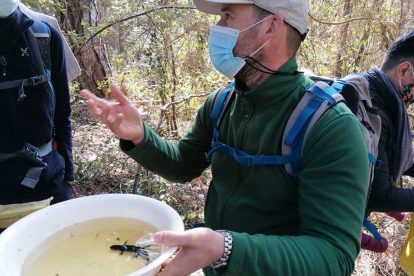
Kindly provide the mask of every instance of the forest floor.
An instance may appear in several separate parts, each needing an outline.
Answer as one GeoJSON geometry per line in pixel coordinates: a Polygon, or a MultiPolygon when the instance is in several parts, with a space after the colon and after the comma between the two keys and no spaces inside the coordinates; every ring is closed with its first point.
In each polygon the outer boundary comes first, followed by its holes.
{"type": "MultiPolygon", "coordinates": [[[[145,170],[120,151],[117,138],[113,136],[107,128],[89,116],[83,102],[73,104],[73,128],[75,171],[77,179],[74,183],[74,188],[77,196],[81,196],[105,193],[131,193],[144,195],[164,201],[176,210],[182,217],[185,223],[195,223],[203,221],[203,210],[205,197],[207,192],[210,175],[209,170],[200,177],[188,183],[183,184],[171,183],[145,170]]],[[[400,222],[380,213],[375,213],[370,216],[371,221],[377,226],[379,231],[389,242],[389,249],[380,255],[369,251],[362,250],[356,262],[354,276],[401,275],[406,275],[398,265],[398,255],[407,235],[409,227],[409,217],[400,222]]],[[[414,187],[414,181],[407,177],[402,184],[409,187],[414,187]]],[[[192,276],[201,276],[203,272],[199,271],[192,276]]]]}

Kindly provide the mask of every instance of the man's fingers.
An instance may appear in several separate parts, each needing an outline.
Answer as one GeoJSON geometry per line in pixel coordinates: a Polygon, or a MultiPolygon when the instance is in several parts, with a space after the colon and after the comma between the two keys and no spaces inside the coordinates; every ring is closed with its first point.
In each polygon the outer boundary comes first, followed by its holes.
{"type": "Polygon", "coordinates": [[[160,272],[164,270],[173,259],[173,257],[170,257],[170,258],[163,263],[162,263],[160,268],[158,272],[160,272]]]}
{"type": "Polygon", "coordinates": [[[87,100],[97,98],[95,95],[88,90],[86,89],[84,89],[80,91],[80,93],[81,97],[85,98],[87,100]]]}
{"type": "Polygon", "coordinates": [[[124,115],[122,114],[115,114],[114,116],[110,115],[107,119],[106,125],[108,126],[111,131],[117,135],[121,135],[121,133],[119,133],[121,124],[123,119],[124,119],[124,115]]]}
{"type": "Polygon", "coordinates": [[[187,232],[178,232],[166,231],[162,231],[154,234],[153,238],[156,243],[161,244],[167,246],[191,246],[191,235],[187,232]]]}
{"type": "Polygon", "coordinates": [[[115,115],[113,119],[112,117],[110,123],[119,127],[121,123],[124,118],[124,115],[121,113],[119,113],[115,115]]]}
{"type": "Polygon", "coordinates": [[[112,105],[112,103],[104,99],[98,97],[87,90],[82,90],[80,93],[82,97],[86,99],[87,101],[88,107],[90,111],[95,117],[100,115],[103,109],[104,109],[108,106],[112,105]]]}
{"type": "Polygon", "coordinates": [[[87,106],[89,111],[92,116],[98,119],[99,119],[101,114],[102,114],[102,108],[100,108],[94,99],[89,99],[87,102],[87,106]]]}
{"type": "Polygon", "coordinates": [[[117,101],[122,104],[125,104],[130,103],[129,99],[128,99],[118,86],[117,86],[114,84],[110,84],[111,97],[117,101]]]}
{"type": "Polygon", "coordinates": [[[98,118],[102,112],[102,108],[101,108],[96,100],[100,99],[97,97],[88,90],[85,89],[80,91],[80,94],[83,98],[87,100],[87,106],[90,113],[93,117],[98,118]]]}
{"type": "Polygon", "coordinates": [[[184,252],[179,252],[177,256],[170,261],[169,263],[164,266],[158,274],[158,276],[184,276],[189,275],[193,272],[197,270],[198,268],[197,269],[193,267],[195,265],[192,263],[188,263],[187,259],[189,258],[189,255],[184,252]]]}
{"type": "Polygon", "coordinates": [[[206,267],[218,259],[223,255],[224,247],[224,237],[220,234],[208,228],[204,228],[200,227],[183,232],[161,231],[154,234],[153,238],[156,243],[168,246],[176,246],[180,247],[180,250],[176,257],[158,274],[161,276],[178,276],[187,275],[197,270],[202,267],[206,267]]]}
{"type": "Polygon", "coordinates": [[[108,105],[103,109],[99,118],[103,123],[107,125],[109,129],[117,135],[121,135],[119,132],[120,127],[122,122],[125,116],[121,113],[117,113],[114,105],[108,105]]]}

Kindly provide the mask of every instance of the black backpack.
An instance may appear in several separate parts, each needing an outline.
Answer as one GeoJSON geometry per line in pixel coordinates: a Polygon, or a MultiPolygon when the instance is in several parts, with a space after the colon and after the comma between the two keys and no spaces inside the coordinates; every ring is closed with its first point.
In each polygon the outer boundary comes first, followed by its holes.
{"type": "MultiPolygon", "coordinates": [[[[48,25],[42,21],[34,20],[33,24],[26,33],[26,38],[28,43],[29,49],[34,61],[33,66],[36,72],[35,77],[5,81],[0,82],[0,90],[13,89],[17,89],[17,102],[23,101],[26,98],[25,87],[42,85],[46,83],[49,87],[50,91],[54,92],[53,86],[51,82],[51,58],[50,49],[51,31],[48,25]]],[[[25,144],[21,150],[13,153],[0,153],[0,162],[2,162],[17,158],[24,158],[30,161],[34,166],[29,168],[21,184],[34,189],[46,164],[42,161],[42,157],[48,154],[53,150],[52,145],[52,141],[49,142],[39,147],[35,147],[27,143],[25,144]]],[[[7,61],[4,56],[0,55],[0,73],[6,76],[7,61]]]]}

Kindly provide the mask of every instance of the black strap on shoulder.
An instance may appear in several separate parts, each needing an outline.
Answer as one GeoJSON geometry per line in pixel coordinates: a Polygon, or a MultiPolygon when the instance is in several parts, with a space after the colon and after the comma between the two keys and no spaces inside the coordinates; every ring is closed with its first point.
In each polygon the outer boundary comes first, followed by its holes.
{"type": "MultiPolygon", "coordinates": [[[[31,26],[30,28],[26,30],[26,37],[30,50],[32,61],[32,65],[38,75],[40,75],[44,73],[45,68],[44,63],[41,56],[39,46],[37,42],[37,40],[33,33],[31,26]]],[[[37,21],[35,21],[34,25],[35,25],[37,21]]]]}
{"type": "Polygon", "coordinates": [[[39,21],[34,21],[34,23],[31,27],[31,33],[35,38],[37,42],[36,44],[41,60],[44,65],[43,67],[49,70],[50,70],[51,66],[50,42],[51,38],[51,32],[50,28],[45,22],[39,21]]]}

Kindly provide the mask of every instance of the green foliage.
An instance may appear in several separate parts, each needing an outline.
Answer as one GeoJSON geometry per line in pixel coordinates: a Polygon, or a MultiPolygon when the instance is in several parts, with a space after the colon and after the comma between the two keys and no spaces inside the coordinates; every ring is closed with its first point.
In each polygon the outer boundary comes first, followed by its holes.
{"type": "Polygon", "coordinates": [[[61,10],[61,5],[58,1],[50,0],[21,0],[22,3],[35,10],[41,11],[47,14],[54,14],[55,11],[61,10]]]}
{"type": "MultiPolygon", "coordinates": [[[[159,177],[155,176],[151,176],[151,178],[145,178],[141,179],[140,184],[140,194],[145,196],[158,195],[165,193],[165,192],[167,188],[167,182],[163,179],[159,177]]],[[[164,195],[161,195],[161,199],[166,199],[169,201],[170,199],[164,195]]]]}

